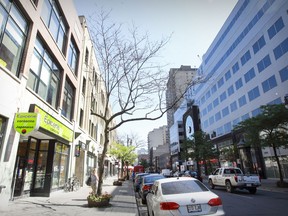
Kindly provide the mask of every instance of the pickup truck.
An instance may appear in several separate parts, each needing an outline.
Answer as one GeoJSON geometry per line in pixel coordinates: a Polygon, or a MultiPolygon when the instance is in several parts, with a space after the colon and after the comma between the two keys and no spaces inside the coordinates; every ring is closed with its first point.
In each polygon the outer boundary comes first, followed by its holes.
{"type": "Polygon", "coordinates": [[[257,190],[257,187],[261,185],[260,179],[259,176],[254,174],[244,175],[241,169],[234,167],[225,167],[223,168],[219,168],[214,171],[208,178],[208,182],[211,189],[215,189],[215,186],[219,186],[226,187],[226,191],[231,193],[232,191],[233,193],[236,188],[243,189],[247,189],[251,194],[255,194],[257,190]]]}

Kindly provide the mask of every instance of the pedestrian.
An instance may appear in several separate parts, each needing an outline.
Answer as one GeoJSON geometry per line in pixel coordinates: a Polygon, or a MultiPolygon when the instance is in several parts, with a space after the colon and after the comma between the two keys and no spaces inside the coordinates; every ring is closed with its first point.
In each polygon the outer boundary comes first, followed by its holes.
{"type": "Polygon", "coordinates": [[[98,177],[96,168],[93,168],[91,174],[91,187],[94,194],[96,194],[97,190],[98,177]]]}

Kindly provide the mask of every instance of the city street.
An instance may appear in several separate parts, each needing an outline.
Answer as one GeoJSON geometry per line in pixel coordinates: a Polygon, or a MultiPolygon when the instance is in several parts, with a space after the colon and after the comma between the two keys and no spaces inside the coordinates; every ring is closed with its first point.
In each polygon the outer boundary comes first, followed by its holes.
{"type": "MultiPolygon", "coordinates": [[[[227,216],[247,216],[251,215],[272,216],[286,216],[288,211],[288,189],[283,189],[271,187],[265,183],[270,180],[264,180],[264,185],[263,187],[259,187],[257,193],[253,195],[246,190],[236,190],[235,193],[227,193],[224,188],[216,188],[212,190],[216,194],[221,197],[223,204],[224,210],[227,216]]],[[[141,200],[138,194],[135,194],[138,208],[140,216],[147,216],[147,209],[146,205],[141,204],[141,200]]]]}

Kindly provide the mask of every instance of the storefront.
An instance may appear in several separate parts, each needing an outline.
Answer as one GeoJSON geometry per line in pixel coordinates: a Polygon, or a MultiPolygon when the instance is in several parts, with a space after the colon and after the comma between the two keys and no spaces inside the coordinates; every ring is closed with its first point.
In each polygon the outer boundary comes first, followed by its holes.
{"type": "Polygon", "coordinates": [[[28,113],[18,113],[15,115],[14,126],[15,130],[21,134],[17,153],[17,157],[15,165],[14,180],[14,189],[13,191],[14,197],[21,196],[26,194],[32,196],[49,196],[52,190],[56,190],[63,187],[65,183],[68,169],[70,150],[70,143],[72,142],[73,130],[72,130],[55,118],[36,105],[31,105],[28,113]]]}

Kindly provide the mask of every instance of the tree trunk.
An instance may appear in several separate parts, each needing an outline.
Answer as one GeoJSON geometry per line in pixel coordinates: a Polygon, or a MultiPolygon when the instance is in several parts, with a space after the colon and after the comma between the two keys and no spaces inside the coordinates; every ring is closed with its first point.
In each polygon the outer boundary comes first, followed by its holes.
{"type": "Polygon", "coordinates": [[[274,144],[272,144],[275,157],[278,167],[280,180],[280,183],[283,183],[284,181],[283,177],[282,170],[279,158],[276,150],[277,150],[274,144]]]}
{"type": "Polygon", "coordinates": [[[109,142],[109,131],[106,129],[105,128],[104,135],[104,144],[103,148],[102,155],[100,162],[99,170],[99,174],[98,178],[99,178],[97,190],[97,195],[101,195],[102,193],[103,177],[104,171],[105,157],[106,155],[109,142]]]}

